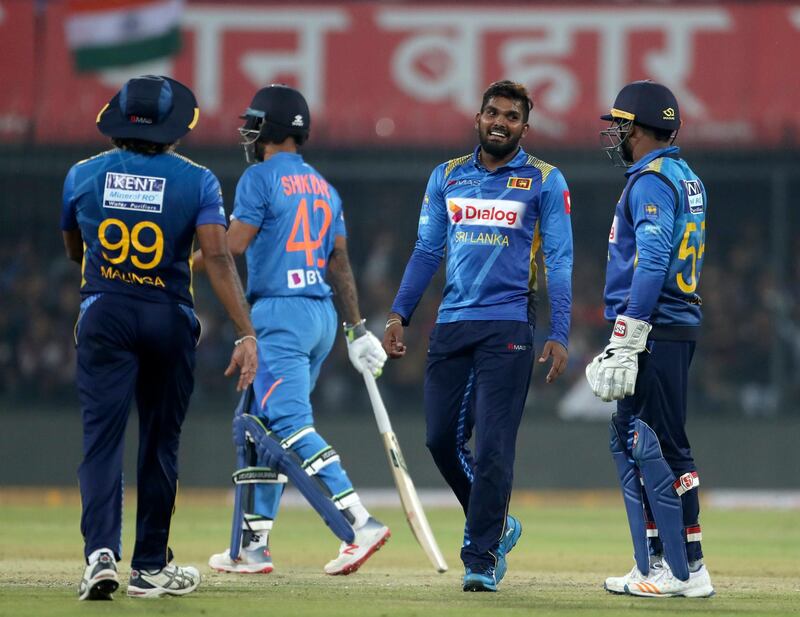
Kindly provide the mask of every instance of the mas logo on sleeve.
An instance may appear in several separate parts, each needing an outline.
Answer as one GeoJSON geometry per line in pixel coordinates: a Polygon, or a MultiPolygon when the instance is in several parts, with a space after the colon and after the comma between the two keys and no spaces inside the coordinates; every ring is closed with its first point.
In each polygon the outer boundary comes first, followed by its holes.
{"type": "Polygon", "coordinates": [[[105,179],[103,198],[103,207],[115,209],[162,213],[163,201],[166,179],[161,177],[143,176],[122,173],[108,172],[105,179]]]}

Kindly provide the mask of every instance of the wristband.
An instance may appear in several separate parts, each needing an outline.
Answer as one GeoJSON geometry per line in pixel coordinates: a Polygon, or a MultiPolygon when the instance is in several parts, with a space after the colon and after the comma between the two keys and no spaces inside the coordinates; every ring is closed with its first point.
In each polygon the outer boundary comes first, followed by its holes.
{"type": "Polygon", "coordinates": [[[238,346],[248,339],[252,340],[257,343],[257,338],[253,335],[246,335],[234,341],[234,346],[238,346]]]}
{"type": "Polygon", "coordinates": [[[402,325],[402,320],[398,318],[392,318],[386,321],[385,330],[387,330],[393,325],[397,324],[402,325]]]}
{"type": "Polygon", "coordinates": [[[360,321],[354,324],[350,324],[346,322],[343,323],[343,327],[345,335],[348,341],[351,342],[367,333],[365,325],[365,319],[361,319],[360,321]]]}

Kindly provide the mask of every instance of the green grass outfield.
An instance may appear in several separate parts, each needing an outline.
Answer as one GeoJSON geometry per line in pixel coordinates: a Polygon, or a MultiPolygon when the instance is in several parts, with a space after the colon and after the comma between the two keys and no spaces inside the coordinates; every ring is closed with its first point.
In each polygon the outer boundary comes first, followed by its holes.
{"type": "MultiPolygon", "coordinates": [[[[123,583],[113,602],[78,603],[75,590],[82,571],[79,508],[75,495],[45,492],[17,494],[0,491],[0,616],[133,615],[207,615],[215,617],[374,616],[593,615],[781,615],[800,614],[800,514],[796,511],[743,511],[706,509],[703,514],[704,546],[717,597],[709,599],[650,599],[611,595],[601,589],[605,575],[621,575],[631,567],[631,550],[622,506],[617,499],[563,499],[556,495],[514,501],[512,511],[523,521],[524,533],[509,559],[509,573],[496,594],[466,594],[460,591],[461,568],[458,556],[463,518],[457,509],[429,509],[429,518],[451,568],[444,576],[435,573],[416,544],[399,509],[376,509],[375,514],[393,528],[392,540],[357,573],[348,577],[329,577],[322,572],[322,565],[336,554],[338,542],[311,511],[297,508],[283,510],[271,543],[276,569],[271,575],[224,575],[211,572],[205,564],[210,553],[223,550],[229,533],[229,501],[223,493],[181,493],[170,539],[179,563],[199,565],[204,579],[199,591],[184,598],[130,599],[123,594],[130,565],[125,560],[120,566],[123,583]]],[[[132,546],[134,501],[129,495],[124,538],[127,560],[132,546]]]]}

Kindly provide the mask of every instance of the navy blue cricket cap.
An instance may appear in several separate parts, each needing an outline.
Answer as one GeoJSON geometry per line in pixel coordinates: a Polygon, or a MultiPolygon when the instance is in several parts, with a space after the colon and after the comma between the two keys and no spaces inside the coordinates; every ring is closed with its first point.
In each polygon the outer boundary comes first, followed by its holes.
{"type": "Polygon", "coordinates": [[[630,120],[637,124],[657,129],[676,130],[681,126],[679,107],[674,94],[664,85],[648,80],[643,80],[630,83],[623,87],[617,96],[609,114],[601,116],[602,120],[610,121],[616,119],[630,120]]]}
{"type": "Polygon", "coordinates": [[[199,109],[194,95],[189,88],[169,77],[150,75],[130,79],[100,112],[97,117],[97,125],[100,132],[109,137],[121,139],[130,138],[165,144],[173,143],[194,128],[199,118],[199,109]]]}
{"type": "Polygon", "coordinates": [[[298,134],[307,135],[310,129],[310,114],[308,105],[304,97],[298,90],[282,84],[272,84],[257,91],[247,109],[240,118],[247,120],[243,129],[250,129],[257,128],[262,121],[288,130],[290,134],[298,134]]]}

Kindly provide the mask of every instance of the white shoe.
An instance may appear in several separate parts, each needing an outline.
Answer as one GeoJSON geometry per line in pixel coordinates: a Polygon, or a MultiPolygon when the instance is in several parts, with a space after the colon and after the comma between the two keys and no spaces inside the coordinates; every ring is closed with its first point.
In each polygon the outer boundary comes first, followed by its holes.
{"type": "Polygon", "coordinates": [[[102,551],[96,561],[86,566],[78,590],[79,600],[112,600],[112,595],[117,589],[119,585],[117,570],[113,554],[108,551],[102,551]]]}
{"type": "Polygon", "coordinates": [[[247,548],[241,549],[237,560],[232,560],[230,556],[230,549],[226,549],[223,553],[213,555],[209,558],[208,565],[213,569],[220,572],[237,573],[269,573],[273,571],[273,564],[270,553],[266,545],[260,545],[251,549],[247,548]]]}
{"type": "Polygon", "coordinates": [[[673,597],[677,596],[690,597],[711,597],[715,593],[711,583],[710,576],[704,564],[695,572],[691,572],[687,581],[682,581],[674,576],[667,564],[661,569],[642,581],[629,583],[625,588],[626,592],[636,596],[657,597],[673,597]]]}
{"type": "Polygon", "coordinates": [[[623,594],[627,593],[626,589],[626,585],[644,581],[648,578],[641,573],[635,564],[629,573],[620,577],[610,577],[606,578],[604,585],[605,590],[611,593],[619,594],[623,594]]]}
{"type": "Polygon", "coordinates": [[[330,575],[347,575],[354,572],[373,554],[386,543],[391,534],[388,528],[374,518],[370,517],[365,525],[355,531],[355,538],[353,544],[342,543],[337,557],[326,564],[323,571],[330,575]]]}
{"type": "Polygon", "coordinates": [[[127,591],[127,595],[131,597],[158,597],[164,595],[172,595],[179,596],[188,594],[195,590],[200,583],[201,578],[199,572],[196,568],[189,566],[184,567],[172,565],[168,565],[161,569],[153,571],[141,570],[132,570],[127,591]]]}

